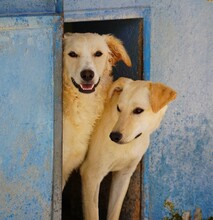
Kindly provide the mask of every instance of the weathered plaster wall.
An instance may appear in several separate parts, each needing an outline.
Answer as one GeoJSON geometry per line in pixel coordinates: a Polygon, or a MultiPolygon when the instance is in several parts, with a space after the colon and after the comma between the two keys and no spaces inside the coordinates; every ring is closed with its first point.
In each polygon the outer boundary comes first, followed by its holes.
{"type": "MultiPolygon", "coordinates": [[[[213,78],[213,39],[213,3],[206,0],[185,0],[173,1],[169,0],[135,1],[130,0],[114,1],[104,1],[94,0],[90,1],[74,0],[66,0],[65,5],[65,19],[71,22],[70,16],[74,16],[75,21],[84,20],[95,20],[137,18],[143,15],[143,7],[150,7],[151,15],[151,80],[164,82],[176,89],[178,93],[178,98],[170,107],[160,130],[153,135],[151,147],[145,158],[145,218],[156,220],[161,219],[166,213],[163,206],[165,198],[173,201],[177,208],[183,210],[192,210],[197,206],[202,207],[204,219],[213,214],[213,161],[213,137],[213,102],[212,98],[213,78]]],[[[47,219],[51,217],[52,203],[53,154],[54,134],[53,124],[54,98],[53,59],[55,52],[54,46],[60,48],[60,44],[53,35],[56,29],[50,18],[16,18],[0,18],[0,61],[1,65],[0,98],[0,140],[1,144],[0,153],[0,198],[0,219],[23,219],[23,215],[30,219],[47,219]]],[[[24,1],[17,0],[12,2],[2,0],[0,8],[1,16],[13,14],[52,13],[56,12],[59,1],[24,1]]]]}
{"type": "Polygon", "coordinates": [[[146,194],[148,201],[146,217],[150,219],[161,219],[165,214],[163,207],[164,200],[168,199],[174,202],[177,209],[184,210],[189,210],[193,211],[197,207],[202,208],[204,219],[213,215],[213,119],[213,6],[213,2],[197,0],[184,1],[186,0],[176,1],[161,0],[163,1],[152,1],[151,14],[151,76],[151,80],[164,82],[177,90],[178,96],[176,101],[170,105],[165,119],[162,125],[161,130],[155,133],[152,138],[152,146],[146,156],[147,164],[146,170],[147,190],[146,194]]]}
{"type": "MultiPolygon", "coordinates": [[[[53,211],[53,166],[55,137],[54,132],[57,127],[54,111],[56,103],[60,106],[60,101],[59,92],[55,100],[56,87],[61,89],[59,85],[54,86],[56,78],[62,72],[56,72],[58,64],[54,64],[57,57],[56,51],[61,52],[61,41],[59,31],[60,24],[59,17],[41,17],[26,17],[0,18],[0,64],[1,68],[0,73],[1,78],[0,83],[0,176],[0,219],[4,220],[11,219],[52,219],[53,211]]],[[[59,59],[57,63],[61,63],[59,59]]],[[[61,83],[58,79],[57,83],[61,83]]]]}
{"type": "Polygon", "coordinates": [[[0,16],[16,15],[20,14],[24,15],[23,14],[29,15],[30,14],[36,14],[40,13],[45,14],[50,13],[61,12],[62,10],[62,0],[17,0],[10,1],[6,0],[1,0],[0,3],[0,16]]]}
{"type": "MultiPolygon", "coordinates": [[[[171,104],[169,108],[160,130],[153,135],[151,147],[145,157],[144,189],[145,203],[145,211],[144,215],[145,219],[149,219],[156,220],[161,219],[167,214],[163,206],[166,199],[173,201],[176,207],[181,210],[194,210],[198,205],[203,211],[204,219],[213,214],[213,130],[213,100],[212,96],[213,90],[213,6],[213,2],[206,0],[171,0],[133,1],[129,0],[115,1],[107,1],[107,2],[95,0],[84,2],[81,0],[64,0],[65,21],[105,20],[110,19],[115,19],[136,18],[144,15],[139,12],[146,8],[150,8],[151,14],[151,63],[150,78],[154,81],[160,81],[169,85],[178,91],[178,96],[175,102],[171,104]]],[[[146,80],[150,77],[145,76],[146,80]]]]}
{"type": "Polygon", "coordinates": [[[33,1],[29,0],[25,0],[24,4],[23,5],[23,1],[18,0],[10,1],[6,0],[2,0],[0,4],[0,14],[11,14],[25,13],[30,14],[28,13],[45,12],[53,12],[55,9],[55,2],[52,0],[51,1],[47,0],[39,0],[33,1]]]}

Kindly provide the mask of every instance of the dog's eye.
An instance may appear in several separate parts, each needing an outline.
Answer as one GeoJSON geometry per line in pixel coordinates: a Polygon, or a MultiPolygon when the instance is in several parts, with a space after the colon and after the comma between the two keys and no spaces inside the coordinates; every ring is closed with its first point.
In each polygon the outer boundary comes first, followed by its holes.
{"type": "Polygon", "coordinates": [[[144,110],[140,108],[135,108],[133,111],[134,114],[141,114],[144,110]]]}
{"type": "Polygon", "coordinates": [[[77,58],[79,56],[73,51],[71,51],[68,55],[73,58],[77,58]]]}
{"type": "Polygon", "coordinates": [[[103,53],[100,51],[96,51],[94,55],[95,57],[99,57],[102,56],[103,53]]]}
{"type": "Polygon", "coordinates": [[[121,112],[121,111],[118,105],[117,106],[117,111],[120,112],[121,112]]]}

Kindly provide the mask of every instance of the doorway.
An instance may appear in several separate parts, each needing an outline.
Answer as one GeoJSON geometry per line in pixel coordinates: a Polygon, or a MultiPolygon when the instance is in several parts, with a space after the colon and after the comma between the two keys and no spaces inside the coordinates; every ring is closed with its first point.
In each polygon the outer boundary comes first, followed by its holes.
{"type": "MultiPolygon", "coordinates": [[[[132,61],[132,68],[127,67],[120,61],[113,69],[114,80],[122,76],[131,78],[135,80],[140,79],[144,79],[144,69],[143,44],[144,46],[143,37],[143,18],[138,18],[136,19],[124,19],[114,20],[98,21],[76,22],[64,23],[64,32],[77,32],[82,33],[89,32],[103,34],[111,34],[120,39],[123,43],[132,61]]],[[[70,219],[81,220],[83,219],[81,199],[81,182],[79,172],[73,172],[63,192],[62,213],[62,219],[66,220],[70,219]]],[[[142,185],[142,168],[140,163],[131,179],[130,185],[122,208],[121,217],[122,220],[141,219],[142,185]]],[[[100,220],[105,220],[107,215],[108,200],[111,177],[110,173],[104,180],[101,185],[99,201],[100,213],[100,220]]]]}

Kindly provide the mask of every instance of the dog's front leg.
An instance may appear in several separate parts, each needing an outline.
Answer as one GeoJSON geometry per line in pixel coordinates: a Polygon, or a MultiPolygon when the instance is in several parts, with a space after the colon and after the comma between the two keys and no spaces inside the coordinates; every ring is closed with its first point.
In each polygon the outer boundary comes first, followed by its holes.
{"type": "Polygon", "coordinates": [[[84,220],[97,220],[99,219],[98,202],[99,194],[100,184],[103,178],[101,175],[93,175],[96,174],[96,170],[89,169],[86,164],[82,169],[81,167],[82,186],[83,200],[83,204],[84,220]]]}
{"type": "Polygon", "coordinates": [[[112,182],[110,190],[110,196],[109,200],[108,213],[107,220],[118,220],[120,215],[121,208],[129,185],[130,179],[134,171],[133,169],[129,170],[114,172],[112,178],[112,182]]]}

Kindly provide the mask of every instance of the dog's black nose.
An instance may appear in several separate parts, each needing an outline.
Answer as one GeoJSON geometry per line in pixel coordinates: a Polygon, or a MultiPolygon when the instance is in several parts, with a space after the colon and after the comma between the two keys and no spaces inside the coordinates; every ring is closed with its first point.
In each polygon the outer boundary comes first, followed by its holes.
{"type": "Polygon", "coordinates": [[[110,135],[110,139],[115,142],[117,143],[118,142],[121,140],[123,135],[119,132],[111,132],[110,135]]]}
{"type": "Polygon", "coordinates": [[[88,82],[92,80],[94,76],[94,72],[92,70],[88,69],[81,71],[80,76],[81,74],[81,78],[85,81],[88,82]]]}

